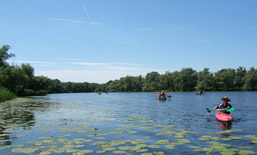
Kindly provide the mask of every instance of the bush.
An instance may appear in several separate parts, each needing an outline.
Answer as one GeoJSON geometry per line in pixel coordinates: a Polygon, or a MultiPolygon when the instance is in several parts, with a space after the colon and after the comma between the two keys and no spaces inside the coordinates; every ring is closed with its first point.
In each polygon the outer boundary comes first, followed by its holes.
{"type": "Polygon", "coordinates": [[[42,90],[36,91],[29,89],[25,89],[24,91],[24,95],[22,96],[43,96],[47,94],[47,91],[46,90],[42,90]]]}
{"type": "Polygon", "coordinates": [[[2,102],[6,100],[10,100],[11,99],[16,98],[16,95],[8,90],[9,89],[4,88],[0,88],[0,102],[2,102]]]}

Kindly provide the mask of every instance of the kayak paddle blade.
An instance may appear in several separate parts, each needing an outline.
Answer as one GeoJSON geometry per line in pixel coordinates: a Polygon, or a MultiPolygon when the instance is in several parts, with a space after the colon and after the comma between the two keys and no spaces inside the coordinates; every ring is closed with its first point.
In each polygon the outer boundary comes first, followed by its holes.
{"type": "Polygon", "coordinates": [[[231,108],[226,110],[229,112],[231,112],[235,110],[234,108],[231,108]]]}
{"type": "Polygon", "coordinates": [[[212,111],[208,108],[205,109],[209,112],[207,113],[209,113],[212,111]]]}

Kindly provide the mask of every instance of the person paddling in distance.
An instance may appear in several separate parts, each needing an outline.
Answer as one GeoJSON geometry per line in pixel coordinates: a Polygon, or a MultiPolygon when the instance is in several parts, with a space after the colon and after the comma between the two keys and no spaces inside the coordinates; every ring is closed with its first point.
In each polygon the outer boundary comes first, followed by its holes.
{"type": "Polygon", "coordinates": [[[161,92],[159,92],[158,96],[159,98],[163,98],[167,96],[166,95],[163,89],[161,92]]]}
{"type": "Polygon", "coordinates": [[[218,105],[217,106],[213,108],[213,112],[214,111],[218,109],[220,109],[220,112],[223,113],[230,114],[230,112],[226,111],[231,108],[232,108],[232,105],[228,103],[228,102],[232,101],[226,96],[224,97],[221,98],[221,99],[223,102],[218,105]]]}
{"type": "Polygon", "coordinates": [[[163,89],[160,94],[161,97],[166,97],[166,95],[163,89]]]}

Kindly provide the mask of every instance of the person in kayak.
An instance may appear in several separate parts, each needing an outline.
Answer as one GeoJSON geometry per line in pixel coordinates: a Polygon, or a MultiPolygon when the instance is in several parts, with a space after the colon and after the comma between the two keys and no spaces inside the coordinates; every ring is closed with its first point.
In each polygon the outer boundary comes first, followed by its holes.
{"type": "Polygon", "coordinates": [[[158,98],[165,98],[166,96],[165,92],[164,91],[163,89],[160,93],[159,91],[158,98]]]}
{"type": "Polygon", "coordinates": [[[226,96],[224,97],[223,97],[220,99],[224,102],[222,103],[221,103],[215,107],[214,106],[213,111],[218,110],[216,109],[220,109],[220,112],[223,113],[229,114],[231,113],[226,110],[233,107],[232,106],[232,105],[228,103],[228,102],[232,101],[226,96]]]}

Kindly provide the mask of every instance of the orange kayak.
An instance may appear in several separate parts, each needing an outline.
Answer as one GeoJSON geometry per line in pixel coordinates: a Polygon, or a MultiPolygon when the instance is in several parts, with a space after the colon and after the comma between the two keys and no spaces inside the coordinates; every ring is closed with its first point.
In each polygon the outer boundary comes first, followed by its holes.
{"type": "Polygon", "coordinates": [[[233,119],[232,115],[230,114],[226,114],[218,112],[218,114],[217,112],[215,116],[218,121],[227,122],[234,120],[233,119]]]}

